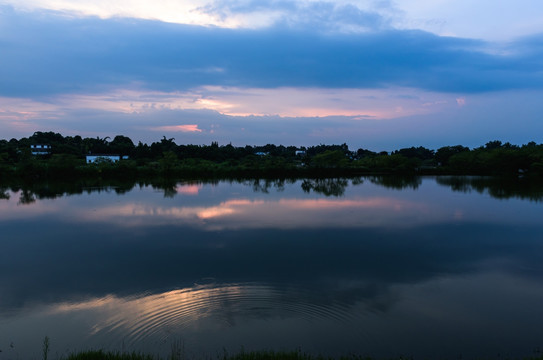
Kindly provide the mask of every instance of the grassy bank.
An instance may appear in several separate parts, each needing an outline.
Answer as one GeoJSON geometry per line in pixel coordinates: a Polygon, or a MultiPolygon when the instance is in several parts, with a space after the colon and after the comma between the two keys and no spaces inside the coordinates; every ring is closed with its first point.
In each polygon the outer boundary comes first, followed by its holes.
{"type": "MultiPolygon", "coordinates": [[[[225,353],[212,357],[185,357],[183,354],[173,353],[167,357],[161,359],[168,360],[178,360],[191,359],[198,360],[202,359],[233,360],[326,360],[330,359],[349,360],[361,360],[370,358],[355,355],[333,358],[316,355],[312,355],[298,351],[283,351],[279,352],[271,351],[258,351],[248,352],[243,351],[232,355],[225,353]]],[[[88,351],[76,353],[69,356],[66,360],[157,360],[158,358],[148,354],[138,353],[130,353],[108,352],[98,350],[96,351],[88,351]]]]}
{"type": "MultiPolygon", "coordinates": [[[[313,355],[298,351],[256,351],[248,352],[242,351],[236,354],[231,355],[226,353],[212,357],[186,357],[181,354],[173,354],[165,358],[159,358],[151,355],[139,353],[130,353],[108,352],[98,350],[96,351],[88,351],[75,353],[67,357],[67,360],[163,360],[183,360],[187,359],[200,360],[297,360],[365,360],[378,359],[365,356],[355,355],[346,355],[335,358],[318,355],[313,355]]],[[[508,359],[531,360],[543,360],[543,355],[520,358],[499,358],[502,360],[508,359]]],[[[411,357],[404,357],[400,356],[395,358],[388,358],[387,360],[399,359],[397,360],[415,359],[411,357]]],[[[480,358],[483,359],[491,359],[489,358],[480,358]]]]}
{"type": "MultiPolygon", "coordinates": [[[[254,351],[246,351],[242,347],[240,351],[233,354],[229,354],[226,349],[214,356],[206,355],[194,355],[190,356],[186,354],[182,342],[173,342],[170,353],[166,356],[159,356],[141,352],[127,352],[96,350],[90,350],[74,352],[67,356],[57,356],[58,359],[67,360],[373,360],[377,360],[382,359],[365,355],[359,355],[353,353],[334,357],[308,353],[301,350],[281,351],[266,350],[254,351]]],[[[522,360],[543,360],[543,354],[537,348],[532,356],[518,357],[505,356],[481,357],[476,359],[522,360]]],[[[42,360],[52,360],[50,356],[50,340],[46,335],[42,345],[42,360]]],[[[388,360],[404,360],[409,359],[414,360],[414,356],[400,356],[395,357],[381,358],[388,360]]],[[[454,355],[456,356],[445,356],[439,358],[462,359],[462,356],[454,355]]],[[[423,359],[432,359],[425,356],[423,359]]]]}

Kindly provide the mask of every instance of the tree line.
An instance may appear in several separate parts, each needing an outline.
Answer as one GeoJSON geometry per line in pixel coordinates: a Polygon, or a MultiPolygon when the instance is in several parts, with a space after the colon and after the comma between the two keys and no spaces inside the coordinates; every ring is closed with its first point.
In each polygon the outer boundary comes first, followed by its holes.
{"type": "Polygon", "coordinates": [[[13,175],[28,178],[48,178],[72,176],[197,176],[201,177],[226,176],[336,176],[378,174],[422,174],[543,176],[543,145],[532,142],[520,146],[498,141],[491,141],[482,146],[473,149],[460,145],[442,147],[436,150],[419,147],[404,148],[390,152],[376,152],[361,148],[353,151],[346,145],[319,145],[299,148],[294,146],[273,145],[236,147],[231,144],[221,146],[216,142],[206,145],[177,144],[174,138],[163,138],[149,145],[141,142],[136,145],[129,137],[118,135],[113,138],[84,138],[80,136],[65,136],[52,132],[35,132],[31,137],[18,139],[0,140],[0,177],[13,175]],[[90,154],[117,155],[125,156],[126,160],[111,162],[106,158],[91,164],[86,163],[85,156],[90,154]],[[46,145],[50,147],[45,155],[32,155],[31,145],[46,145]]]}

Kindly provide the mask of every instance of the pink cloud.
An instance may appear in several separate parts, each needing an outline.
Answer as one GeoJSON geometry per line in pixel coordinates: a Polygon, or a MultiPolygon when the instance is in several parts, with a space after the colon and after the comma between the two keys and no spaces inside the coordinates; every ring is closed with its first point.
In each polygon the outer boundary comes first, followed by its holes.
{"type": "Polygon", "coordinates": [[[177,132],[202,132],[202,130],[198,128],[198,124],[188,124],[186,125],[182,125],[164,126],[152,128],[151,130],[156,131],[177,132]]]}
{"type": "Polygon", "coordinates": [[[196,185],[183,185],[177,186],[176,190],[178,194],[189,195],[198,195],[200,189],[202,189],[202,185],[200,184],[196,185]]]}

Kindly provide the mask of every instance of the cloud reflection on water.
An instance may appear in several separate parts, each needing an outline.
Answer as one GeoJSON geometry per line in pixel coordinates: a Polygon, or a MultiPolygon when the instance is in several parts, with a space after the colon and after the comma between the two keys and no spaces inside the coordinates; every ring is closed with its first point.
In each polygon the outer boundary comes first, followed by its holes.
{"type": "Polygon", "coordinates": [[[215,206],[204,207],[196,206],[174,206],[168,207],[129,203],[120,205],[111,205],[103,207],[97,212],[89,213],[85,211],[75,213],[79,221],[89,221],[109,223],[125,226],[173,225],[181,223],[198,227],[207,230],[275,228],[285,229],[292,228],[353,227],[368,227],[388,225],[396,227],[413,226],[447,220],[446,214],[426,204],[398,199],[376,197],[363,199],[289,199],[269,200],[230,199],[215,206]]]}
{"type": "MultiPolygon", "coordinates": [[[[341,198],[289,198],[271,195],[265,199],[231,198],[207,206],[191,205],[181,205],[177,202],[143,202],[123,201],[119,198],[114,202],[110,201],[102,202],[91,208],[85,204],[63,198],[55,200],[41,200],[24,209],[16,204],[17,193],[8,201],[0,202],[0,215],[3,220],[10,220],[63,213],[64,221],[90,222],[105,223],[131,227],[155,225],[190,225],[207,230],[277,228],[285,229],[292,228],[317,228],[333,226],[342,227],[370,227],[387,225],[397,227],[414,226],[422,224],[450,220],[450,215],[429,203],[387,196],[376,196],[341,198]]],[[[178,193],[196,195],[201,190],[201,186],[194,185],[190,187],[178,188],[178,193]]]]}
{"type": "MultiPolygon", "coordinates": [[[[541,332],[535,323],[541,316],[542,283],[541,204],[519,199],[499,201],[483,193],[454,192],[426,178],[412,187],[385,188],[372,182],[348,186],[339,196],[327,197],[320,193],[302,191],[299,182],[255,192],[255,185],[234,183],[175,185],[175,197],[164,197],[159,189],[143,186],[122,192],[104,191],[36,199],[31,205],[17,205],[20,192],[0,201],[0,225],[3,231],[0,265],[0,338],[13,337],[17,343],[38,339],[36,349],[45,334],[72,346],[112,346],[119,350],[120,344],[139,343],[155,350],[180,335],[190,346],[253,346],[257,348],[312,346],[319,352],[367,346],[392,358],[389,340],[406,351],[422,353],[431,345],[436,347],[477,341],[495,345],[498,338],[513,339],[520,326],[530,330],[511,346],[529,346],[541,332]],[[210,276],[217,281],[197,281],[210,276]]],[[[441,348],[426,357],[440,357],[441,348]]]]}
{"type": "Polygon", "coordinates": [[[203,184],[179,184],[174,188],[176,188],[176,192],[179,194],[186,195],[198,195],[199,191],[203,188],[203,184]]]}
{"type": "MultiPolygon", "coordinates": [[[[172,190],[175,197],[168,197],[169,201],[155,195],[154,191],[149,194],[150,187],[143,187],[144,198],[136,199],[123,193],[104,192],[64,197],[37,199],[23,191],[10,192],[0,203],[0,222],[43,216],[61,216],[61,220],[70,222],[101,223],[133,228],[154,225],[190,226],[208,231],[274,228],[278,229],[335,227],[348,228],[380,227],[401,228],[442,223],[474,221],[513,222],[532,223],[536,220],[535,211],[520,213],[514,209],[521,202],[515,201],[508,210],[495,213],[490,212],[495,203],[482,193],[477,199],[452,192],[434,191],[436,183],[431,179],[420,181],[415,188],[398,191],[383,189],[371,179],[371,183],[349,184],[346,179],[344,186],[349,196],[328,197],[304,188],[305,180],[300,184],[305,194],[300,191],[293,192],[300,182],[287,185],[288,192],[284,195],[285,183],[272,192],[265,183],[265,190],[260,191],[262,184],[253,185],[253,190],[261,192],[246,194],[246,184],[232,184],[220,183],[212,185],[199,183],[174,184],[172,190]],[[424,195],[418,196],[420,186],[425,186],[424,195]]],[[[134,193],[135,188],[128,192],[134,193]]]]}
{"type": "Polygon", "coordinates": [[[88,339],[106,348],[118,348],[121,343],[129,349],[140,349],[143,343],[148,346],[162,344],[161,351],[169,351],[169,345],[180,337],[186,346],[199,351],[220,351],[226,342],[231,350],[237,350],[236,346],[256,347],[276,344],[303,343],[306,350],[317,349],[332,340],[336,343],[326,351],[341,351],[338,345],[354,351],[365,351],[387,357],[396,355],[390,343],[406,352],[428,357],[439,356],[453,352],[463,352],[468,357],[478,354],[488,355],[500,349],[520,352],[529,350],[530,344],[535,344],[539,328],[539,318],[543,314],[538,304],[543,295],[543,290],[536,281],[494,270],[462,276],[443,276],[426,279],[415,284],[395,283],[376,284],[361,282],[326,284],[321,288],[288,287],[283,284],[249,283],[196,285],[192,287],[154,294],[133,295],[125,297],[111,295],[101,298],[92,298],[77,302],[51,304],[43,308],[36,308],[24,315],[29,319],[47,316],[50,320],[68,318],[77,319],[88,335],[88,339]],[[511,328],[520,325],[530,332],[516,343],[495,344],[496,339],[509,338],[511,328]],[[269,339],[270,332],[276,332],[273,339],[269,339]],[[314,342],[305,338],[308,333],[314,342]]]}

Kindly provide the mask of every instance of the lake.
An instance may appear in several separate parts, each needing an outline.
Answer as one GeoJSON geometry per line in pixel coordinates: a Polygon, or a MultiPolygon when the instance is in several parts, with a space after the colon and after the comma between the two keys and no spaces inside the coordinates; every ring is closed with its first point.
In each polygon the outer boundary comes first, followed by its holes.
{"type": "Polygon", "coordinates": [[[50,338],[50,358],[59,358],[73,351],[91,349],[146,352],[166,356],[177,346],[185,356],[209,356],[246,350],[299,350],[332,356],[353,353],[381,358],[394,357],[469,359],[477,357],[500,358],[540,355],[543,344],[543,190],[540,183],[509,182],[491,178],[424,177],[420,178],[366,177],[351,179],[327,179],[207,181],[87,187],[82,185],[65,188],[56,184],[0,187],[0,359],[40,358],[44,337],[50,338]]]}

